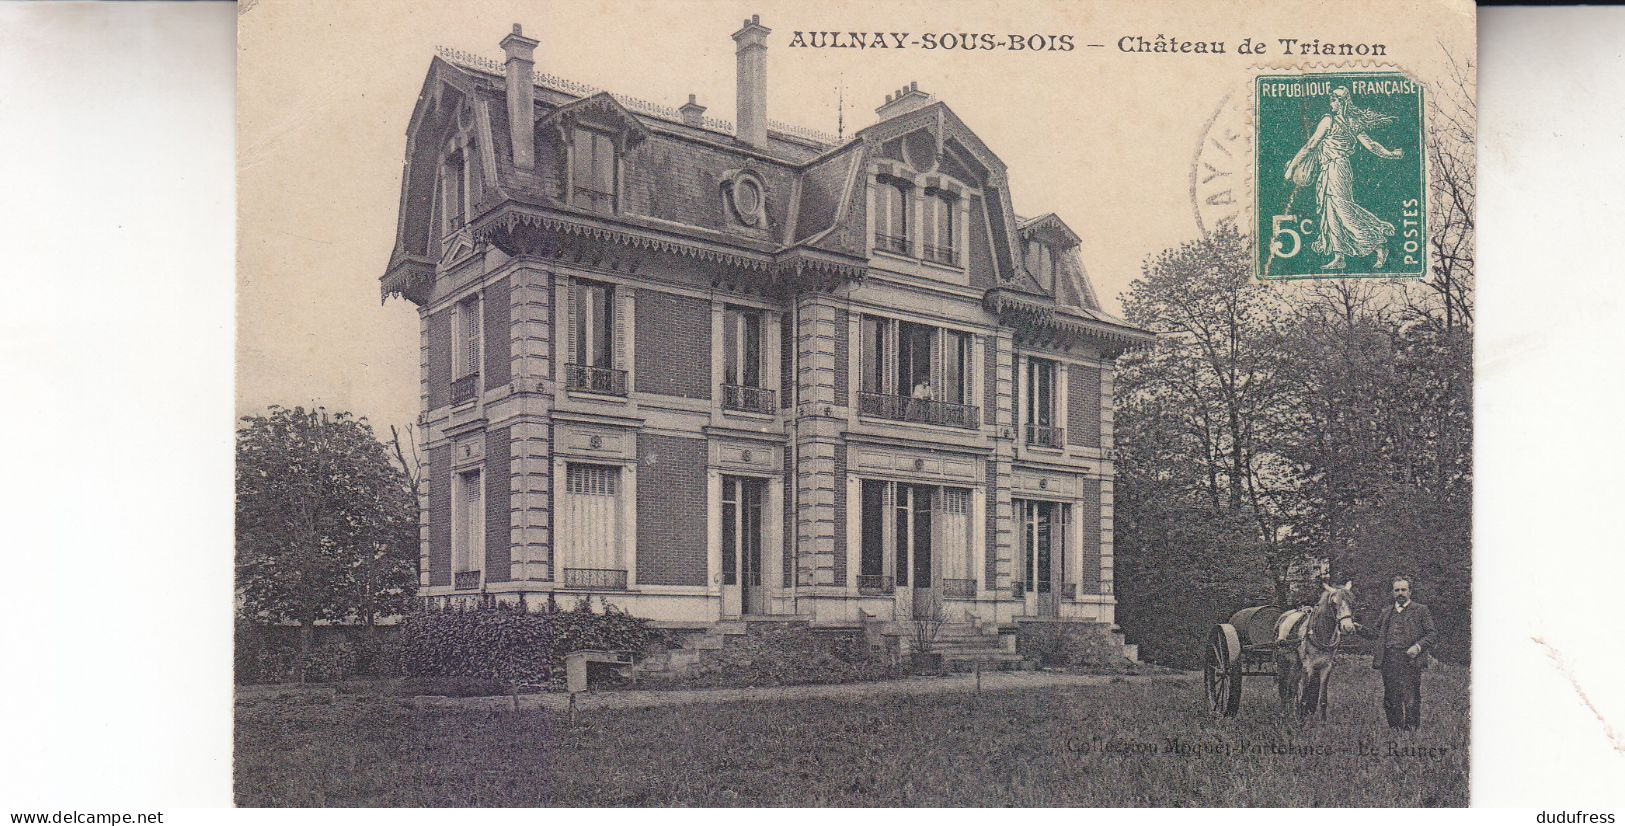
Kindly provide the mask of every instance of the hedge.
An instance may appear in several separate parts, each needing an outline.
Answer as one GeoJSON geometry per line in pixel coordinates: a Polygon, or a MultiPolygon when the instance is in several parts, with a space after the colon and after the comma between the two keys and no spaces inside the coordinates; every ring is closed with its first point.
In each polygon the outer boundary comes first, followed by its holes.
{"type": "Polygon", "coordinates": [[[401,669],[411,677],[468,677],[490,679],[514,688],[559,689],[564,683],[564,655],[577,650],[640,651],[669,645],[666,633],[652,627],[648,619],[631,616],[604,601],[602,612],[595,612],[585,597],[571,610],[561,610],[552,600],[533,612],[525,603],[432,609],[409,615],[401,625],[397,642],[401,669]]]}

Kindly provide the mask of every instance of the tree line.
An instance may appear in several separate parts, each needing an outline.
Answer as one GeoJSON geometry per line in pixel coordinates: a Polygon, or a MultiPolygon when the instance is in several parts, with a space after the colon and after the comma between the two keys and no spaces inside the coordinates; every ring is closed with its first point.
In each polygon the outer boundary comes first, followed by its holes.
{"type": "Polygon", "coordinates": [[[1471,581],[1474,120],[1472,63],[1453,61],[1454,76],[1430,97],[1427,124],[1430,274],[1422,280],[1257,281],[1251,271],[1251,239],[1227,223],[1208,235],[1154,255],[1122,298],[1126,319],[1160,334],[1155,346],[1121,356],[1116,384],[1117,477],[1114,521],[1119,624],[1152,660],[1194,666],[1208,628],[1241,607],[1267,602],[1289,608],[1308,599],[1318,578],[1352,579],[1370,617],[1386,602],[1390,576],[1409,576],[1417,599],[1430,604],[1441,623],[1440,657],[1464,661],[1469,656],[1471,581]]]}

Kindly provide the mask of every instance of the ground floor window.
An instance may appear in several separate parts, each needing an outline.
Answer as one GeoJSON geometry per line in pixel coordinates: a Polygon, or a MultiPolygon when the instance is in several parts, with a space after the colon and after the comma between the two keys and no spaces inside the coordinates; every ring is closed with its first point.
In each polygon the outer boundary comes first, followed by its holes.
{"type": "Polygon", "coordinates": [[[860,554],[858,583],[860,591],[873,593],[902,588],[939,591],[951,596],[974,596],[977,583],[973,565],[969,489],[879,480],[863,480],[860,484],[860,554]]]}
{"type": "Polygon", "coordinates": [[[1015,500],[1015,508],[1018,521],[1021,546],[1018,556],[1024,563],[1019,587],[1026,592],[1049,594],[1062,590],[1062,584],[1066,582],[1066,529],[1069,507],[1060,503],[1032,500],[1015,500]]]}
{"type": "Polygon", "coordinates": [[[560,497],[556,541],[559,550],[563,584],[567,587],[598,588],[625,588],[627,581],[627,569],[622,538],[621,471],[620,466],[582,463],[566,463],[563,491],[560,497]]]}
{"type": "Polygon", "coordinates": [[[452,525],[452,567],[457,588],[478,587],[484,556],[484,526],[482,473],[478,470],[456,473],[453,495],[454,503],[452,525]]]}

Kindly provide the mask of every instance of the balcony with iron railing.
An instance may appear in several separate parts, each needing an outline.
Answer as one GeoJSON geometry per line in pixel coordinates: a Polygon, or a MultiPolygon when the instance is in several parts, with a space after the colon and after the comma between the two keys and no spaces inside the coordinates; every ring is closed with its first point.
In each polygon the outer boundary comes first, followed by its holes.
{"type": "Polygon", "coordinates": [[[722,384],[722,405],[724,409],[771,415],[777,412],[775,390],[745,385],[722,384]]]}
{"type": "Polygon", "coordinates": [[[562,568],[563,578],[563,587],[582,590],[626,590],[628,581],[628,572],[622,569],[573,568],[562,568]]]}
{"type": "Polygon", "coordinates": [[[1026,429],[1026,444],[1031,446],[1060,449],[1064,443],[1064,431],[1062,427],[1034,424],[1027,424],[1026,429]]]}
{"type": "Polygon", "coordinates": [[[941,582],[943,596],[953,598],[975,598],[977,591],[977,581],[973,579],[944,578],[941,582]]]}
{"type": "Polygon", "coordinates": [[[930,244],[924,244],[925,259],[935,263],[951,266],[958,266],[957,250],[951,246],[941,246],[930,244]]]}
{"type": "Polygon", "coordinates": [[[479,373],[475,372],[453,381],[450,390],[451,403],[454,405],[473,400],[478,393],[479,381],[479,373]]]}
{"type": "Polygon", "coordinates": [[[882,575],[864,575],[860,574],[857,578],[859,593],[879,595],[895,593],[894,577],[882,575]]]}
{"type": "Polygon", "coordinates": [[[481,570],[474,570],[472,571],[460,571],[455,573],[454,578],[454,586],[456,590],[471,590],[478,589],[481,584],[481,570]]]}
{"type": "Polygon", "coordinates": [[[979,407],[972,405],[874,393],[859,392],[859,415],[900,421],[972,429],[980,426],[979,407]]]}
{"type": "Polygon", "coordinates": [[[905,236],[897,236],[876,232],[875,237],[875,248],[902,255],[908,255],[910,251],[909,239],[905,236]]]}
{"type": "MultiPolygon", "coordinates": [[[[1042,580],[1036,583],[1035,591],[1040,594],[1053,594],[1058,598],[1074,602],[1077,598],[1077,583],[1065,582],[1056,583],[1042,580]]],[[[1012,583],[1012,597],[1023,598],[1028,591],[1028,583],[1018,581],[1012,583]]]]}
{"type": "Polygon", "coordinates": [[[627,396],[627,371],[618,369],[574,364],[566,364],[566,384],[568,389],[618,396],[627,396]]]}

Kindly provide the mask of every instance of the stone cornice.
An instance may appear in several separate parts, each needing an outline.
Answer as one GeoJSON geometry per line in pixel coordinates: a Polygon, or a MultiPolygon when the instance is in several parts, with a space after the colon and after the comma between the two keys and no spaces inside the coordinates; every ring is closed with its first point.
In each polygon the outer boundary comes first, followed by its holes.
{"type": "Polygon", "coordinates": [[[815,248],[794,245],[773,250],[756,250],[685,237],[670,231],[648,227],[619,225],[610,217],[586,216],[543,205],[528,204],[512,200],[485,213],[474,223],[475,238],[493,243],[510,254],[559,255],[586,249],[618,250],[637,255],[652,254],[689,259],[717,266],[713,280],[768,292],[828,291],[850,281],[861,281],[867,270],[867,261],[815,248]]]}
{"type": "Polygon", "coordinates": [[[1076,315],[1055,304],[1052,300],[1042,297],[1030,296],[999,288],[988,290],[983,305],[1000,318],[1000,323],[1012,328],[1018,341],[1037,343],[1088,343],[1098,345],[1110,355],[1149,345],[1156,340],[1155,334],[1139,328],[1076,315]]]}

